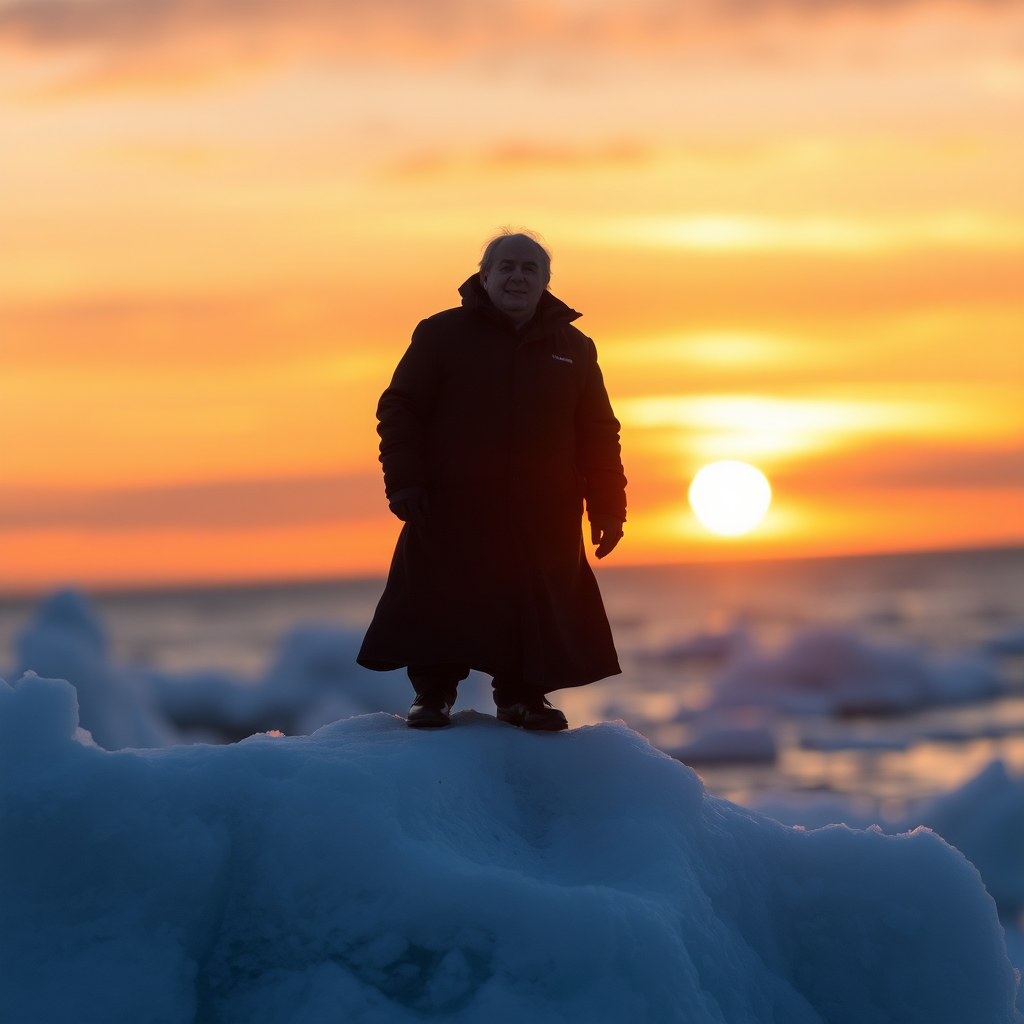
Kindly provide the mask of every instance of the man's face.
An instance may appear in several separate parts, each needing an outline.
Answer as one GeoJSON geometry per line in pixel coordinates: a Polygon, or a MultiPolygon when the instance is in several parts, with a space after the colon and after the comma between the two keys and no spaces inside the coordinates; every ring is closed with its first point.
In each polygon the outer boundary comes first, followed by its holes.
{"type": "Polygon", "coordinates": [[[493,305],[508,316],[517,327],[527,322],[534,314],[547,283],[544,267],[537,245],[527,239],[514,237],[505,240],[498,246],[489,269],[480,273],[481,281],[493,305]]]}

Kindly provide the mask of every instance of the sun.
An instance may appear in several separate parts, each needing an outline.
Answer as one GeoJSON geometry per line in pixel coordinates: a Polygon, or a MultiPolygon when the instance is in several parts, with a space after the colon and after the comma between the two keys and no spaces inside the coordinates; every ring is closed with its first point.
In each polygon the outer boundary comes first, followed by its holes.
{"type": "Polygon", "coordinates": [[[696,475],[689,488],[689,501],[700,522],[712,532],[725,536],[736,536],[749,532],[762,520],[771,502],[771,488],[764,474],[753,466],[739,461],[721,461],[704,466],[696,475]]]}

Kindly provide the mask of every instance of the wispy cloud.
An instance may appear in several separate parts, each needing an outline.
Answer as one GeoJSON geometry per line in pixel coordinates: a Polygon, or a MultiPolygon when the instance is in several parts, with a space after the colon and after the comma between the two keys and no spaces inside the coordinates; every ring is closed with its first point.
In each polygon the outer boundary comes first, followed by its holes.
{"type": "Polygon", "coordinates": [[[498,172],[518,173],[576,172],[612,168],[631,168],[654,161],[657,155],[652,147],[627,138],[595,146],[585,146],[565,144],[556,145],[527,140],[511,141],[480,151],[446,152],[438,151],[415,154],[395,164],[388,173],[392,178],[416,180],[433,177],[467,176],[498,172]]]}
{"type": "MultiPolygon", "coordinates": [[[[885,34],[877,32],[877,20],[915,19],[924,10],[956,24],[982,10],[1013,18],[1012,6],[996,0],[737,0],[723,3],[716,0],[552,0],[524,2],[513,0],[212,0],[11,0],[0,4],[0,47],[52,54],[80,54],[90,58],[77,75],[79,82],[156,82],[234,73],[294,59],[396,60],[445,61],[482,53],[514,59],[525,51],[558,54],[593,50],[619,53],[684,52],[697,57],[726,49],[762,62],[808,55],[806,32],[834,37],[853,53],[864,56],[885,47],[885,34]]],[[[933,32],[918,45],[951,47],[965,38],[953,32],[933,32]]]]}
{"type": "Polygon", "coordinates": [[[661,371],[678,364],[724,370],[782,366],[789,368],[807,361],[810,346],[793,340],[761,334],[729,332],[715,332],[639,339],[629,338],[603,344],[601,361],[606,370],[624,368],[654,369],[661,371]]]}
{"type": "Polygon", "coordinates": [[[618,400],[615,408],[625,429],[658,431],[669,436],[667,441],[700,458],[759,458],[785,459],[891,439],[1002,440],[1021,429],[1021,414],[1005,408],[984,409],[975,401],[848,399],[833,397],[781,397],[751,394],[645,396],[618,400]]]}
{"type": "Polygon", "coordinates": [[[331,476],[214,482],[143,488],[80,489],[38,488],[4,488],[0,495],[0,531],[33,528],[120,529],[165,528],[243,529],[341,522],[387,516],[380,474],[369,471],[331,476]]]}

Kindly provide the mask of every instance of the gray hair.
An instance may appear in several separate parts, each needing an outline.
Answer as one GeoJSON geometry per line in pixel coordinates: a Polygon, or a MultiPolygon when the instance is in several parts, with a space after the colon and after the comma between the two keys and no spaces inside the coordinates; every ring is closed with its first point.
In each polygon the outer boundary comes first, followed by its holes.
{"type": "Polygon", "coordinates": [[[502,228],[485,243],[479,265],[480,272],[488,272],[493,262],[497,249],[506,239],[515,238],[523,238],[534,244],[539,251],[540,260],[545,277],[545,284],[550,281],[552,255],[539,234],[528,229],[515,229],[507,226],[502,228]]]}

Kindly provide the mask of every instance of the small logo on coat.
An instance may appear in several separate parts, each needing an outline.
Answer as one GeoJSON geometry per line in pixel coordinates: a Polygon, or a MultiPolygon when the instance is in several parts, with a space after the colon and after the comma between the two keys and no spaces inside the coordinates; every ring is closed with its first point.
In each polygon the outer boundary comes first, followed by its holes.
{"type": "Polygon", "coordinates": [[[552,358],[559,361],[572,364],[573,360],[567,357],[552,353],[552,358]]]}

